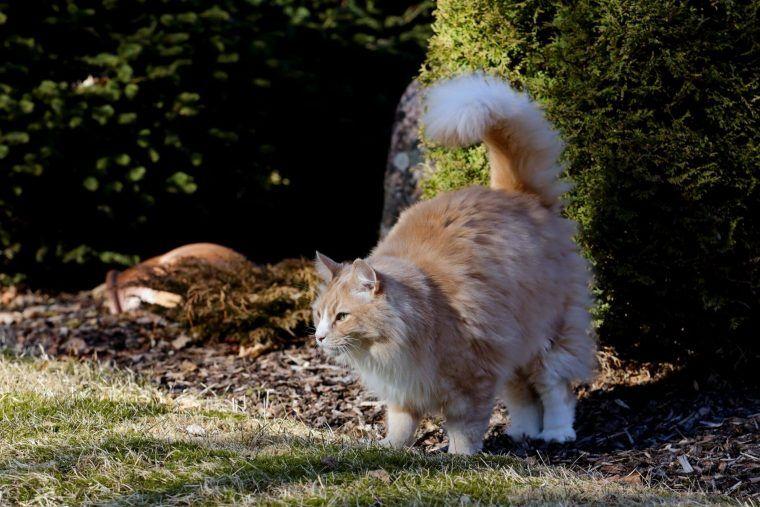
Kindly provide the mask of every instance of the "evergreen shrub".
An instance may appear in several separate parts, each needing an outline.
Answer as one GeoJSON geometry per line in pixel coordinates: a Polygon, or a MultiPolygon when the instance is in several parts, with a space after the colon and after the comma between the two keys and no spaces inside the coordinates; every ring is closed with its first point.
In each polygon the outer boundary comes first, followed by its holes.
{"type": "MultiPolygon", "coordinates": [[[[426,82],[477,68],[504,77],[540,101],[568,144],[564,156],[568,174],[577,184],[568,197],[567,214],[580,223],[579,241],[593,265],[598,303],[596,311],[602,341],[651,357],[716,351],[746,360],[756,357],[760,314],[760,134],[757,102],[760,95],[760,3],[753,1],[612,0],[568,2],[553,0],[502,1],[492,0],[441,0],[435,13],[434,32],[422,78],[426,82]]],[[[425,182],[427,195],[488,179],[484,149],[478,147],[464,150],[431,150],[438,171],[425,182]]]]}

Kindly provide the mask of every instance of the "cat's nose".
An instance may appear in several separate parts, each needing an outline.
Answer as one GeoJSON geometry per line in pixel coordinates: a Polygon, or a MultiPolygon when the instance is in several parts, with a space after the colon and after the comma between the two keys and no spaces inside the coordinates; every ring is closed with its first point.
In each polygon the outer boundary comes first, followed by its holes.
{"type": "Polygon", "coordinates": [[[321,343],[324,339],[326,335],[324,334],[318,333],[314,335],[317,342],[317,343],[321,343]]]}

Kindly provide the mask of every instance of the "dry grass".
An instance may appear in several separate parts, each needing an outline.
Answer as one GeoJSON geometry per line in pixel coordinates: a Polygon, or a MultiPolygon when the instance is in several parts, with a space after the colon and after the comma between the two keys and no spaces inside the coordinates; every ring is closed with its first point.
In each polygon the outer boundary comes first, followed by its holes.
{"type": "Polygon", "coordinates": [[[0,361],[0,497],[2,503],[25,504],[141,503],[148,504],[255,504],[321,505],[370,504],[502,504],[506,503],[697,504],[715,500],[699,496],[677,496],[667,491],[579,476],[561,467],[549,467],[508,457],[483,455],[467,458],[417,452],[395,452],[317,432],[293,421],[252,418],[225,400],[190,397],[172,398],[129,375],[75,362],[17,358],[5,355],[0,361]]]}
{"type": "Polygon", "coordinates": [[[218,267],[189,259],[168,267],[157,269],[147,283],[151,287],[179,294],[183,297],[181,305],[168,311],[167,316],[189,328],[191,333],[202,339],[220,339],[242,343],[250,356],[256,356],[287,343],[291,343],[306,335],[306,329],[311,320],[310,304],[316,284],[316,275],[310,262],[302,259],[289,259],[274,265],[257,266],[245,261],[226,267],[218,267]]]}

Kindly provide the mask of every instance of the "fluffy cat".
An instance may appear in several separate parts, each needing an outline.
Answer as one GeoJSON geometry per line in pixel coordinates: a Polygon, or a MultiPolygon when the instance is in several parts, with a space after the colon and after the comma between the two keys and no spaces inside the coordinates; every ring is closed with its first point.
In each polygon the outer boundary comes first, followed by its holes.
{"type": "Polygon", "coordinates": [[[483,141],[488,149],[491,175],[490,188],[475,186],[437,196],[408,208],[368,258],[340,264],[317,252],[316,267],[323,282],[313,306],[318,346],[356,369],[365,385],[387,404],[387,435],[383,443],[396,447],[411,445],[420,417],[438,412],[445,417],[450,453],[470,454],[479,450],[497,397],[505,401],[512,421],[507,433],[515,439],[530,438],[561,442],[574,440],[575,382],[590,380],[595,366],[595,340],[590,332],[588,270],[573,241],[576,224],[560,216],[560,195],[568,188],[558,178],[561,169],[557,162],[563,144],[536,104],[501,80],[476,73],[436,84],[427,92],[426,133],[429,138],[446,146],[464,146],[483,141]]]}

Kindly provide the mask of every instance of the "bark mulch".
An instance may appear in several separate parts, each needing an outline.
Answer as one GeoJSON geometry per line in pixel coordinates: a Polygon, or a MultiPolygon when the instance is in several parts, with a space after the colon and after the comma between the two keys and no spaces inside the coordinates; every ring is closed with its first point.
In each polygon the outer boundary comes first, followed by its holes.
{"type": "MultiPolygon", "coordinates": [[[[578,441],[572,444],[514,443],[501,433],[509,421],[502,406],[495,412],[485,447],[486,452],[515,455],[534,463],[561,464],[606,480],[665,485],[678,491],[693,490],[724,494],[747,501],[760,501],[760,393],[752,387],[732,385],[718,378],[664,364],[643,364],[618,360],[611,350],[601,352],[602,371],[598,382],[580,391],[577,425],[578,441]]],[[[0,293],[0,349],[54,356],[67,355],[96,360],[138,372],[174,393],[193,392],[230,398],[251,413],[267,417],[295,417],[316,428],[325,428],[359,437],[374,438],[383,433],[383,407],[362,389],[353,373],[322,356],[310,343],[268,353],[255,359],[240,354],[240,346],[230,343],[197,343],[176,324],[147,312],[116,316],[108,315],[87,295],[62,295],[54,298],[31,293],[0,293]]],[[[438,421],[424,421],[416,445],[434,453],[445,449],[445,437],[438,421]]]]}

